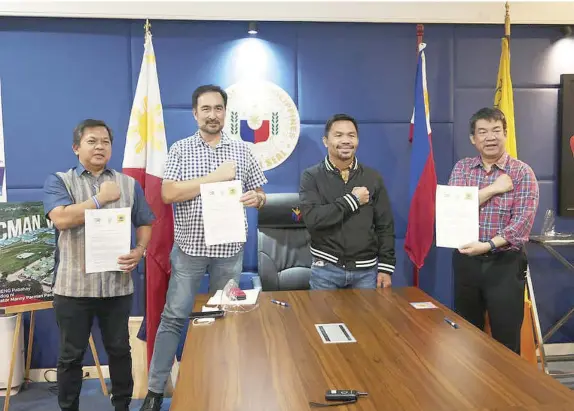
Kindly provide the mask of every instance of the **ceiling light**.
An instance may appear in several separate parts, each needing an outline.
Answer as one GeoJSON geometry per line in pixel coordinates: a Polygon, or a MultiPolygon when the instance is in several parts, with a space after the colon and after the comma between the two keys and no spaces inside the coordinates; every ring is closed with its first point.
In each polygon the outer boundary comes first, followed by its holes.
{"type": "Polygon", "coordinates": [[[255,22],[250,22],[249,25],[248,33],[251,35],[254,35],[258,33],[257,26],[255,22]]]}

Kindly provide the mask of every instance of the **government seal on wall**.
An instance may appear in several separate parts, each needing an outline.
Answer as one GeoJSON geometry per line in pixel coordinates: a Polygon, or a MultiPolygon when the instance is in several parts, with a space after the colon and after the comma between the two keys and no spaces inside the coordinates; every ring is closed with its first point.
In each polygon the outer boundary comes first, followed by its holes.
{"type": "Polygon", "coordinates": [[[297,107],[287,92],[274,83],[266,81],[247,81],[234,84],[226,89],[228,99],[224,131],[231,138],[245,141],[250,147],[252,152],[264,171],[277,167],[289,157],[297,144],[300,132],[300,119],[297,107]]]}

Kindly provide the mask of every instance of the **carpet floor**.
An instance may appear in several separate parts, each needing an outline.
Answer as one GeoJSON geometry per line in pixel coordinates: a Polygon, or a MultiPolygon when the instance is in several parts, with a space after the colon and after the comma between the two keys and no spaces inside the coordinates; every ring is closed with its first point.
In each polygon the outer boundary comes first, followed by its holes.
{"type": "MultiPolygon", "coordinates": [[[[60,411],[57,401],[57,395],[54,383],[30,383],[26,389],[20,391],[17,395],[11,396],[9,411],[60,411]]],[[[109,398],[104,396],[102,392],[99,380],[95,379],[89,379],[83,381],[80,403],[80,411],[114,411],[109,398]]],[[[130,407],[130,411],[138,411],[144,400],[133,400],[130,407]]],[[[161,411],[169,411],[170,403],[170,398],[165,398],[161,411]]],[[[0,397],[0,410],[4,405],[4,397],[0,397]]],[[[109,379],[107,382],[109,387],[109,379]]]]}

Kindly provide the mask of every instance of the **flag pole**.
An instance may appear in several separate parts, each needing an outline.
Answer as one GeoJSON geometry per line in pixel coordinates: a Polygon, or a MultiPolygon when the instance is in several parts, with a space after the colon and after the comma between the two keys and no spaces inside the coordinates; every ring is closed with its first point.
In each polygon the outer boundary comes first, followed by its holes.
{"type": "MultiPolygon", "coordinates": [[[[146,320],[147,318],[147,304],[147,256],[143,260],[144,279],[143,283],[144,293],[144,313],[146,320]]],[[[144,45],[150,35],[151,37],[151,24],[147,18],[144,27],[144,45]]],[[[147,326],[145,322],[141,325],[147,331],[147,326]]],[[[147,332],[146,333],[146,339],[147,337],[147,332]]]]}
{"type": "Polygon", "coordinates": [[[417,56],[418,56],[420,44],[423,42],[424,30],[424,25],[422,24],[417,24],[417,47],[416,52],[417,56]]]}
{"type": "Polygon", "coordinates": [[[510,6],[508,0],[505,4],[505,8],[506,12],[505,17],[505,37],[509,38],[510,36],[510,6]]]}
{"type": "MultiPolygon", "coordinates": [[[[417,65],[418,63],[418,56],[420,48],[421,43],[423,42],[424,34],[424,25],[422,24],[417,24],[416,30],[417,34],[417,46],[416,50],[417,60],[417,65]]],[[[418,288],[419,286],[419,268],[414,263],[413,268],[413,286],[418,288]]]]}
{"type": "MultiPolygon", "coordinates": [[[[536,352],[537,347],[540,351],[540,356],[543,370],[545,369],[544,356],[544,352],[540,348],[543,343],[542,339],[537,332],[536,324],[539,323],[535,299],[531,292],[532,288],[529,266],[526,273],[527,281],[525,284],[524,299],[525,308],[523,324],[521,328],[521,356],[538,368],[538,360],[536,352]],[[523,341],[524,337],[528,338],[533,345],[529,345],[528,342],[523,341]],[[528,322],[526,319],[528,314],[530,317],[528,322]]],[[[508,0],[505,3],[505,37],[508,43],[508,47],[510,50],[510,6],[508,0]]]]}

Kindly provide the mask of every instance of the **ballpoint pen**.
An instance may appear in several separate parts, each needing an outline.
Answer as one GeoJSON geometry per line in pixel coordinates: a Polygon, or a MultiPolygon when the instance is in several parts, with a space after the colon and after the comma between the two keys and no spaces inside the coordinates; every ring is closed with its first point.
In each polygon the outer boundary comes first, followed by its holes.
{"type": "Polygon", "coordinates": [[[457,329],[459,328],[458,324],[457,324],[452,320],[446,317],[444,319],[445,323],[446,322],[454,328],[457,329]]]}
{"type": "Polygon", "coordinates": [[[286,302],[282,302],[277,300],[272,299],[271,302],[275,304],[287,307],[289,306],[286,302]]]}

